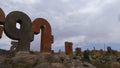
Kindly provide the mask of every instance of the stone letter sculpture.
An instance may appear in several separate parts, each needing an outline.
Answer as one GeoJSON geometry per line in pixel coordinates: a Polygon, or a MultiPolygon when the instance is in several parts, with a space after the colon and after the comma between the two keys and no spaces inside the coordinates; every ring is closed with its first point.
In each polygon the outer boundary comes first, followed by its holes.
{"type": "MultiPolygon", "coordinates": [[[[0,25],[4,25],[5,21],[5,15],[2,9],[0,7],[0,25]]],[[[0,26],[0,39],[2,36],[3,30],[3,26],[0,26]]]]}
{"type": "Polygon", "coordinates": [[[72,50],[73,43],[71,42],[65,42],[65,53],[68,55],[73,54],[73,48],[72,50]]]}
{"type": "Polygon", "coordinates": [[[49,21],[45,21],[47,20],[40,18],[38,18],[34,20],[32,24],[32,29],[34,33],[34,34],[38,34],[40,31],[41,28],[41,50],[40,48],[41,52],[46,52],[50,53],[51,51],[51,45],[53,42],[53,36],[51,34],[51,27],[49,23],[47,22],[49,21]]]}
{"type": "Polygon", "coordinates": [[[12,11],[14,12],[9,13],[6,18],[4,28],[5,34],[10,38],[14,40],[18,40],[18,46],[16,47],[16,51],[29,51],[30,49],[30,44],[32,37],[32,27],[31,20],[25,13],[17,11],[12,11]],[[20,25],[20,29],[17,28],[16,25],[18,22],[20,25]]]}
{"type": "Polygon", "coordinates": [[[82,52],[81,48],[78,48],[78,46],[75,50],[76,56],[78,56],[82,57],[82,52]]]}

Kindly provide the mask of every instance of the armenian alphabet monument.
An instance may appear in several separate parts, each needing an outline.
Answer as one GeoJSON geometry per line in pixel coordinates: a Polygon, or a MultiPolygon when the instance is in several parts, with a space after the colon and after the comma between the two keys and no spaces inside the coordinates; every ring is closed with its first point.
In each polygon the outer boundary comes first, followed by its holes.
{"type": "Polygon", "coordinates": [[[58,53],[54,53],[54,50],[52,50],[52,44],[54,41],[54,36],[52,35],[52,31],[51,26],[48,21],[42,18],[36,18],[35,20],[31,21],[30,17],[26,14],[24,12],[18,11],[13,11],[9,13],[6,17],[4,12],[0,7],[0,38],[2,38],[3,30],[5,34],[5,35],[12,40],[10,44],[12,45],[9,51],[0,49],[0,68],[120,68],[120,52],[116,51],[117,50],[112,50],[111,46],[107,48],[107,51],[100,49],[102,50],[96,50],[95,47],[91,50],[88,49],[84,51],[82,51],[82,49],[78,47],[73,52],[73,43],[71,42],[66,41],[64,44],[65,44],[65,52],[62,52],[60,49],[58,53]],[[38,34],[40,33],[42,33],[41,34],[40,52],[30,51],[30,45],[33,40],[34,42],[34,36],[38,34]],[[21,25],[20,26],[20,28],[17,28],[17,24],[21,25]]]}
{"type": "MultiPolygon", "coordinates": [[[[3,31],[4,31],[7,37],[13,40],[17,40],[17,42],[15,41],[11,41],[12,46],[11,46],[10,50],[18,52],[19,51],[30,51],[30,44],[33,40],[34,42],[34,36],[40,33],[41,31],[41,37],[40,52],[45,53],[50,53],[52,52],[51,47],[51,46],[54,41],[54,36],[52,34],[52,30],[50,25],[48,21],[42,18],[37,18],[32,22],[29,16],[23,12],[19,11],[15,11],[11,12],[5,17],[5,15],[4,11],[0,8],[0,38],[2,38],[3,31]],[[17,28],[16,24],[20,24],[20,28],[17,28]]],[[[65,51],[67,55],[73,54],[71,53],[73,52],[72,45],[73,45],[72,42],[65,42],[65,51]]]]}
{"type": "Polygon", "coordinates": [[[42,18],[39,18],[35,19],[32,23],[31,20],[28,15],[22,12],[18,11],[14,11],[10,13],[5,17],[5,14],[1,8],[0,9],[0,26],[1,24],[0,29],[0,39],[2,36],[3,31],[4,31],[7,37],[13,40],[18,40],[18,42],[12,41],[11,44],[13,45],[11,49],[15,50],[14,49],[16,50],[14,51],[30,51],[30,44],[33,40],[34,42],[34,36],[35,34],[39,34],[40,32],[41,29],[41,45],[40,43],[41,47],[41,52],[51,52],[51,45],[54,41],[53,40],[53,36],[51,32],[52,32],[51,27],[48,21],[42,18]],[[20,29],[17,28],[16,25],[18,22],[20,25],[20,29]]]}

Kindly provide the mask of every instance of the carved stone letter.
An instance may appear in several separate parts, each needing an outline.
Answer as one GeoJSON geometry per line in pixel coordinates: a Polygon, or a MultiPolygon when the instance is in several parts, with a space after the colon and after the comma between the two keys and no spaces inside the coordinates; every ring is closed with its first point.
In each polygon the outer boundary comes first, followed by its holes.
{"type": "Polygon", "coordinates": [[[5,30],[5,34],[10,38],[14,40],[18,40],[18,46],[16,47],[16,51],[29,51],[30,49],[30,44],[32,36],[32,28],[31,30],[32,27],[31,20],[25,13],[17,11],[13,11],[15,12],[12,12],[7,15],[4,27],[5,27],[4,30],[5,30]],[[17,28],[16,25],[18,22],[20,25],[20,29],[17,28]]]}
{"type": "Polygon", "coordinates": [[[41,52],[49,52],[50,54],[51,50],[51,45],[53,42],[53,36],[51,34],[51,27],[49,23],[47,22],[49,21],[45,21],[47,20],[40,18],[38,18],[34,20],[32,24],[32,29],[34,33],[34,34],[38,34],[40,31],[41,28],[41,34],[42,32],[41,37],[41,50],[40,48],[41,52]]]}
{"type": "MultiPolygon", "coordinates": [[[[0,7],[0,25],[4,25],[5,21],[5,15],[2,9],[0,7]]],[[[3,26],[0,26],[0,39],[2,36],[3,30],[3,26]]]]}
{"type": "Polygon", "coordinates": [[[73,43],[71,42],[65,42],[65,53],[68,55],[73,54],[73,50],[72,47],[73,43]]]}

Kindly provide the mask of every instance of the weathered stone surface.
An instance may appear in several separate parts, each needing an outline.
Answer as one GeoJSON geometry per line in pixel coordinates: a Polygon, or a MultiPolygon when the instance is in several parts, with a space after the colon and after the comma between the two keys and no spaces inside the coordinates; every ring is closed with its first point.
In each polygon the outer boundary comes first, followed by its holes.
{"type": "Polygon", "coordinates": [[[65,66],[65,68],[68,68],[72,67],[72,63],[70,59],[65,59],[63,63],[65,66]]]}
{"type": "Polygon", "coordinates": [[[120,68],[120,63],[118,62],[113,62],[110,64],[110,68],[120,68]]]}
{"type": "Polygon", "coordinates": [[[53,63],[51,64],[52,68],[65,68],[65,66],[61,63],[53,63]]]}
{"type": "Polygon", "coordinates": [[[10,55],[10,52],[6,50],[0,49],[0,55],[4,57],[6,57],[10,55]]]}
{"type": "Polygon", "coordinates": [[[73,54],[73,48],[72,50],[73,43],[71,42],[65,42],[65,53],[68,55],[73,54]]]}
{"type": "Polygon", "coordinates": [[[0,63],[0,68],[14,68],[14,64],[13,64],[11,59],[5,58],[5,60],[4,61],[0,63]]]}
{"type": "Polygon", "coordinates": [[[16,11],[9,13],[6,18],[5,22],[6,22],[4,26],[4,30],[6,35],[10,38],[14,40],[18,40],[18,45],[16,49],[18,51],[29,51],[30,49],[30,42],[32,38],[32,28],[31,30],[32,27],[31,20],[25,13],[17,11],[16,11]],[[20,25],[20,29],[17,28],[16,25],[18,22],[20,25]]]}
{"type": "Polygon", "coordinates": [[[0,64],[4,61],[5,61],[6,58],[2,56],[0,56],[0,64]]]}
{"type": "Polygon", "coordinates": [[[17,64],[15,63],[20,64],[25,64],[32,67],[33,65],[37,63],[37,56],[35,55],[28,54],[30,53],[28,52],[21,51],[17,53],[16,56],[11,59],[13,59],[13,63],[17,64]]]}
{"type": "Polygon", "coordinates": [[[85,62],[81,64],[83,65],[81,66],[79,67],[81,68],[96,68],[96,67],[89,63],[85,62]]]}
{"type": "Polygon", "coordinates": [[[17,52],[15,56],[11,58],[1,57],[0,58],[1,58],[0,61],[0,68],[95,68],[94,66],[86,62],[82,63],[84,62],[81,62],[79,58],[77,58],[75,59],[73,55],[69,55],[63,56],[57,55],[46,53],[41,53],[38,55],[32,54],[28,52],[24,51],[21,51],[17,52]]]}
{"type": "Polygon", "coordinates": [[[48,59],[50,59],[46,57],[51,55],[44,54],[40,54],[38,57],[38,61],[40,62],[37,63],[45,63],[49,61],[48,59]]]}
{"type": "Polygon", "coordinates": [[[15,56],[19,56],[30,55],[29,51],[18,51],[15,56]]]}
{"type": "Polygon", "coordinates": [[[51,45],[53,42],[53,37],[51,33],[52,32],[50,24],[48,23],[49,22],[42,18],[38,18],[34,20],[32,24],[32,29],[34,34],[38,34],[40,31],[41,28],[41,48],[40,46],[41,50],[40,48],[41,52],[51,52],[51,45]]]}
{"type": "Polygon", "coordinates": [[[49,63],[42,63],[38,65],[33,68],[52,68],[49,63]]]}
{"type": "Polygon", "coordinates": [[[57,55],[54,55],[54,59],[55,59],[54,61],[55,63],[60,62],[58,63],[63,63],[64,59],[64,58],[57,55]]]}
{"type": "Polygon", "coordinates": [[[97,68],[91,64],[86,62],[82,62],[78,59],[73,59],[69,57],[69,59],[65,59],[65,60],[63,64],[64,66],[65,64],[65,68],[97,68]]]}
{"type": "Polygon", "coordinates": [[[54,55],[46,53],[40,53],[42,54],[38,55],[38,59],[39,63],[45,62],[44,63],[48,62],[51,63],[56,61],[55,57],[54,56],[54,55]]]}

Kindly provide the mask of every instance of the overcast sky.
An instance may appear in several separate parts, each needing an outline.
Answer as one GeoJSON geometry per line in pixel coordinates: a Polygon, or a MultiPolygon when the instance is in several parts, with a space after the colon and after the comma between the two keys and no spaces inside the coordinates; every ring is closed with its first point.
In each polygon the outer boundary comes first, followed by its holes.
{"type": "MultiPolygon", "coordinates": [[[[30,17],[32,21],[37,18],[43,18],[47,20],[51,25],[52,29],[52,33],[54,36],[54,42],[53,47],[58,47],[63,46],[64,48],[64,42],[67,41],[73,42],[75,46],[76,45],[82,43],[120,43],[120,4],[120,0],[1,0],[0,5],[0,9],[1,7],[4,11],[6,15],[11,12],[14,11],[21,11],[25,13],[30,17]]],[[[10,45],[10,43],[11,39],[10,39],[4,35],[3,36],[0,41],[0,46],[5,49],[10,48],[6,45],[10,45]]],[[[39,46],[40,44],[40,35],[36,36],[34,42],[32,42],[31,46],[33,50],[39,46]]],[[[86,45],[82,45],[80,46],[84,46],[86,45]]]]}

